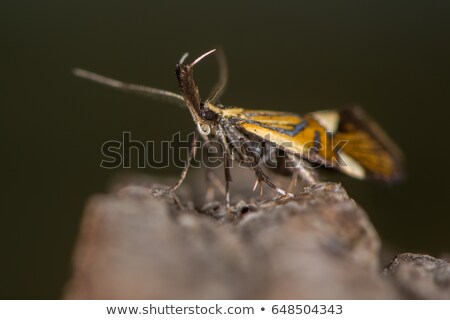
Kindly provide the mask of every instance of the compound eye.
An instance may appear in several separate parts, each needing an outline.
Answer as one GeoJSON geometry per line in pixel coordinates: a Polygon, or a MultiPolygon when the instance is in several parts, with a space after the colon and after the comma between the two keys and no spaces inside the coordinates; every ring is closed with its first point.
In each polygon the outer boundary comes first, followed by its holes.
{"type": "Polygon", "coordinates": [[[214,112],[208,109],[209,110],[206,110],[202,113],[202,117],[207,120],[212,121],[217,119],[217,114],[214,112]]]}

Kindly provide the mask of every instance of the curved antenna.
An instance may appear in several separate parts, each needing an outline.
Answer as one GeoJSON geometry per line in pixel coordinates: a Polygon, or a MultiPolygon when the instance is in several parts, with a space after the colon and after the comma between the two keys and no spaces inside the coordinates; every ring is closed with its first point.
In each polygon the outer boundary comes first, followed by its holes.
{"type": "Polygon", "coordinates": [[[130,83],[127,83],[114,79],[97,74],[83,69],[76,68],[72,71],[75,76],[89,80],[111,87],[121,90],[125,92],[131,92],[136,93],[154,98],[159,99],[165,100],[179,105],[185,107],[185,103],[184,99],[181,95],[168,91],[156,88],[149,87],[130,83]]]}
{"type": "Polygon", "coordinates": [[[227,63],[226,59],[225,54],[222,48],[217,49],[217,56],[219,71],[219,77],[218,81],[210,92],[209,97],[206,101],[209,102],[216,103],[217,100],[221,97],[225,90],[227,84],[228,78],[228,72],[227,63]]]}
{"type": "Polygon", "coordinates": [[[207,56],[216,51],[216,49],[213,49],[205,53],[196,59],[188,66],[191,67],[192,67],[197,63],[207,56]]]}

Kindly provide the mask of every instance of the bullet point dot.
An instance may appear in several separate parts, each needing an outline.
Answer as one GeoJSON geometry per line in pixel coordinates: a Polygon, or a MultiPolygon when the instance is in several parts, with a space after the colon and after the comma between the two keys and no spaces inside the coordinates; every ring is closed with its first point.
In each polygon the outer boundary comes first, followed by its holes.
{"type": "Polygon", "coordinates": [[[262,306],[261,311],[265,311],[265,308],[263,307],[262,306]]]}

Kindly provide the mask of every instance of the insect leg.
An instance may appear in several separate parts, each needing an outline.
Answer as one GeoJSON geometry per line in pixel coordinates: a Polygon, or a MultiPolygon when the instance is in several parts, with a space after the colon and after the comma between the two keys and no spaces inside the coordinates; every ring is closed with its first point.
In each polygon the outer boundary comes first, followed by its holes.
{"type": "Polygon", "coordinates": [[[206,197],[206,202],[211,202],[214,198],[214,189],[217,188],[221,194],[225,195],[226,193],[225,189],[225,185],[221,182],[219,178],[214,174],[213,170],[209,168],[205,168],[205,177],[207,185],[206,197]]]}
{"type": "Polygon", "coordinates": [[[252,168],[260,184],[261,183],[263,182],[278,193],[284,196],[293,196],[293,194],[282,189],[273,184],[268,176],[262,170],[260,165],[254,165],[252,168]]]}
{"type": "Polygon", "coordinates": [[[259,163],[259,158],[250,156],[250,152],[248,149],[248,145],[245,145],[246,137],[243,135],[232,126],[227,125],[223,127],[225,128],[227,134],[231,140],[240,142],[240,148],[235,148],[235,150],[239,150],[240,156],[243,158],[241,159],[246,161],[251,160],[251,167],[255,174],[259,183],[264,183],[274,190],[278,193],[284,196],[293,196],[292,194],[278,187],[272,183],[270,179],[263,171],[259,163]]]}
{"type": "Polygon", "coordinates": [[[302,179],[308,186],[313,185],[319,182],[317,176],[313,171],[309,169],[302,163],[302,159],[299,157],[286,152],[286,156],[289,160],[295,164],[292,166],[293,172],[291,183],[292,184],[297,181],[297,177],[300,176],[302,179]]]}
{"type": "Polygon", "coordinates": [[[233,158],[233,155],[231,150],[230,150],[228,145],[227,138],[223,132],[222,128],[218,131],[217,136],[222,146],[224,163],[225,188],[226,206],[228,210],[230,207],[230,195],[229,184],[232,180],[230,169],[231,162],[233,158]]]}
{"type": "Polygon", "coordinates": [[[231,160],[229,155],[226,151],[224,155],[224,160],[225,186],[226,206],[228,209],[230,206],[230,199],[229,182],[233,181],[232,180],[230,169],[231,160]]]}
{"type": "Polygon", "coordinates": [[[188,157],[186,161],[186,164],[177,183],[169,189],[172,191],[174,191],[178,189],[184,180],[187,174],[188,170],[189,169],[191,160],[193,159],[196,153],[197,147],[197,135],[198,135],[197,131],[194,131],[194,133],[189,150],[188,157]]]}
{"type": "Polygon", "coordinates": [[[298,173],[296,169],[292,174],[291,179],[291,180],[287,189],[288,192],[291,192],[297,185],[298,177],[298,173]]]}

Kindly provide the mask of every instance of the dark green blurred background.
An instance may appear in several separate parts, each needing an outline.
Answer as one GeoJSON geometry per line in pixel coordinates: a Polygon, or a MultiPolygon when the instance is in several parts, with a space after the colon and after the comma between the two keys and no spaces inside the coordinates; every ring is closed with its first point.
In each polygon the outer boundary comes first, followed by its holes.
{"type": "MultiPolygon", "coordinates": [[[[187,134],[194,126],[186,110],[137,96],[124,94],[71,76],[70,69],[78,66],[127,81],[155,86],[177,91],[174,65],[186,50],[195,56],[218,45],[225,49],[229,61],[230,83],[222,102],[246,107],[293,111],[300,113],[358,103],[377,119],[403,149],[406,158],[408,178],[403,184],[391,187],[337,176],[351,194],[368,212],[383,240],[383,244],[393,252],[422,252],[437,255],[450,251],[450,219],[448,177],[449,145],[448,138],[450,67],[450,1],[241,1],[233,4],[229,1],[32,1],[1,1],[1,131],[2,150],[1,233],[2,237],[0,298],[59,298],[70,271],[70,259],[84,204],[91,194],[106,191],[108,182],[122,171],[100,169],[100,146],[107,140],[120,138],[123,131],[131,131],[133,138],[143,141],[168,139],[178,129],[187,134]]],[[[206,95],[218,75],[214,59],[209,59],[195,70],[200,87],[206,95]]],[[[147,174],[168,175],[180,173],[178,168],[141,171],[147,174]]]]}

